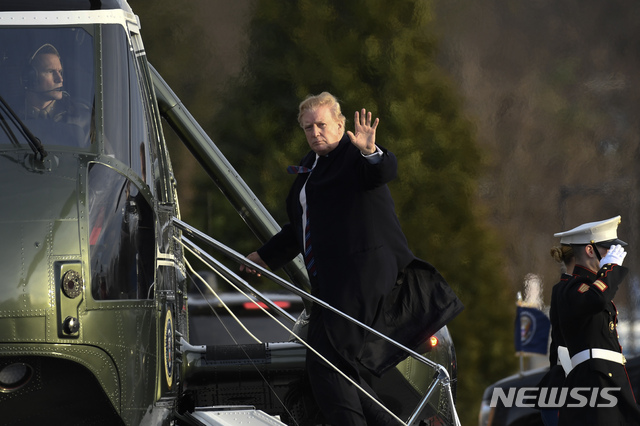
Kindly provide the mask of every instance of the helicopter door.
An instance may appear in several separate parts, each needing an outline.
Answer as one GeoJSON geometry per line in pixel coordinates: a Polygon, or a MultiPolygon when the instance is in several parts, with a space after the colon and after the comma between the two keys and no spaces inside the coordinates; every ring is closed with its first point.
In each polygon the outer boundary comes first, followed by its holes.
{"type": "Polygon", "coordinates": [[[155,247],[153,211],[135,184],[113,169],[101,164],[94,163],[89,166],[89,206],[90,230],[89,241],[91,257],[91,290],[94,301],[133,299],[147,299],[151,297],[150,291],[154,276],[154,253],[155,247]]]}

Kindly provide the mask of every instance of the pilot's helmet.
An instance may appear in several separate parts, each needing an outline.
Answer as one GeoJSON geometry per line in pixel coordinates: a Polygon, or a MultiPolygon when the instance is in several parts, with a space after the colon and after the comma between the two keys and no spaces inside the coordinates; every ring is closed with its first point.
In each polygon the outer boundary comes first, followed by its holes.
{"type": "Polygon", "coordinates": [[[46,44],[41,45],[33,54],[30,58],[29,63],[31,63],[35,58],[36,57],[41,54],[53,54],[59,57],[60,57],[60,55],[58,51],[53,45],[49,43],[44,43],[46,44]]]}

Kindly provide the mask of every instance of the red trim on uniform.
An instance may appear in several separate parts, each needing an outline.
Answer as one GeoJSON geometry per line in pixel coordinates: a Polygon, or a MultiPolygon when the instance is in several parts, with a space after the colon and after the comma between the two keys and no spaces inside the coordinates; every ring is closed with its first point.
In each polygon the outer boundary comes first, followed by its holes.
{"type": "Polygon", "coordinates": [[[613,268],[614,265],[612,263],[610,268],[606,265],[601,269],[605,269],[604,270],[602,274],[602,276],[604,279],[613,268]]]}

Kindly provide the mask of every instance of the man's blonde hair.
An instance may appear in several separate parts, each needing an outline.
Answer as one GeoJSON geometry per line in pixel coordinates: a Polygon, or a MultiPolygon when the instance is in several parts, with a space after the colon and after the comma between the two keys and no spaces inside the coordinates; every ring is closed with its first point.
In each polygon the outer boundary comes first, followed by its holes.
{"type": "Polygon", "coordinates": [[[341,108],[337,98],[327,92],[323,92],[317,95],[310,95],[300,103],[299,107],[298,122],[302,127],[302,121],[301,121],[303,114],[309,111],[313,111],[321,107],[325,106],[329,107],[333,119],[341,123],[343,128],[345,124],[346,120],[345,116],[341,113],[341,108]]]}

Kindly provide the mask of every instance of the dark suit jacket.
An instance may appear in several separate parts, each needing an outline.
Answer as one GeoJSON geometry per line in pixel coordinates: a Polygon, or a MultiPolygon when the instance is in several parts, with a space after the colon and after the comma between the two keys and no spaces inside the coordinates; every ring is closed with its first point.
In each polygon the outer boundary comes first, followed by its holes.
{"type": "MultiPolygon", "coordinates": [[[[299,200],[300,192],[306,181],[307,210],[310,220],[311,239],[318,275],[311,281],[314,295],[367,325],[372,325],[384,303],[384,297],[392,292],[401,271],[415,259],[408,246],[396,215],[393,200],[386,184],[396,177],[397,161],[393,154],[382,148],[382,162],[371,165],[345,135],[335,149],[326,156],[321,156],[311,174],[299,174],[295,180],[286,201],[289,222],[257,252],[271,269],[279,268],[303,251],[302,211],[299,200]]],[[[356,327],[352,327],[336,314],[324,313],[322,319],[332,344],[347,359],[354,359],[361,351],[366,333],[356,327]]],[[[311,168],[317,154],[310,152],[302,160],[300,165],[311,168]]]]}

